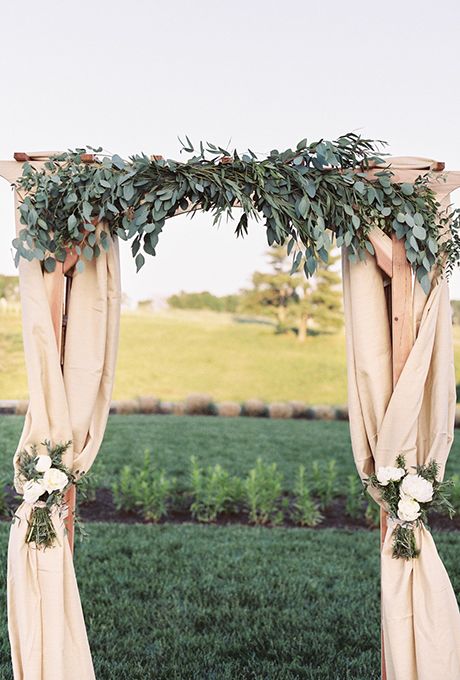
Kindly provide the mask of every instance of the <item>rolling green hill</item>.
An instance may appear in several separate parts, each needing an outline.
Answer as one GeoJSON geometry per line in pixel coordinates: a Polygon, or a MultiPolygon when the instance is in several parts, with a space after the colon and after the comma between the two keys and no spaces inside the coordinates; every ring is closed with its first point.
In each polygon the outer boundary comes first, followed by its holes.
{"type": "MultiPolygon", "coordinates": [[[[231,315],[202,312],[177,311],[154,314],[126,314],[122,316],[120,350],[114,399],[130,398],[140,395],[155,395],[164,400],[179,400],[194,392],[209,393],[216,401],[231,400],[241,401],[255,396],[268,401],[297,400],[313,404],[346,404],[346,367],[344,334],[310,336],[304,346],[299,344],[294,336],[274,335],[273,327],[264,324],[235,321],[231,315]]],[[[17,314],[1,314],[0,319],[0,399],[21,399],[27,397],[27,386],[23,360],[20,318],[17,314]]],[[[460,375],[460,332],[456,327],[456,345],[457,371],[460,375]]]]}

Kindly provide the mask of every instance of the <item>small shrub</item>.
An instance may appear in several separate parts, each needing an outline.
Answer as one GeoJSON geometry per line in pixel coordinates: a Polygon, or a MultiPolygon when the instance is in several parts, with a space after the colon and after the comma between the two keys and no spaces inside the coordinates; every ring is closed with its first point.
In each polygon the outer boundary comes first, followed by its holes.
{"type": "Polygon", "coordinates": [[[142,396],[138,398],[138,408],[140,413],[145,414],[155,414],[160,413],[160,400],[153,396],[142,396]]]}
{"type": "Polygon", "coordinates": [[[240,416],[241,412],[241,406],[236,402],[227,401],[221,403],[217,405],[217,415],[224,417],[236,417],[240,416]]]}
{"type": "Polygon", "coordinates": [[[308,408],[303,402],[299,401],[293,401],[289,402],[292,409],[292,417],[298,419],[303,418],[307,418],[307,414],[308,408]]]}
{"type": "Polygon", "coordinates": [[[159,413],[163,414],[164,415],[169,415],[173,413],[173,403],[171,402],[162,401],[161,403],[160,401],[159,413]]]}
{"type": "Polygon", "coordinates": [[[241,481],[233,477],[218,464],[206,469],[200,468],[196,458],[191,457],[191,483],[193,498],[191,509],[192,514],[199,522],[214,522],[220,514],[235,509],[241,497],[241,481]]]}
{"type": "Polygon", "coordinates": [[[380,524],[380,507],[374,500],[370,499],[367,502],[365,513],[365,518],[368,525],[373,528],[378,528],[380,524]]]}
{"type": "Polygon", "coordinates": [[[97,490],[102,487],[106,476],[102,467],[97,470],[91,469],[89,473],[83,475],[80,480],[78,490],[79,490],[78,497],[78,502],[82,505],[96,501],[97,490]]]}
{"type": "Polygon", "coordinates": [[[186,411],[185,410],[185,404],[182,402],[174,402],[172,405],[172,411],[173,415],[180,416],[184,415],[186,411]]]}
{"type": "Polygon", "coordinates": [[[460,512],[460,474],[455,474],[451,477],[453,484],[450,490],[450,500],[456,512],[460,512]]]}
{"type": "Polygon", "coordinates": [[[126,465],[121,470],[119,478],[112,486],[113,498],[115,506],[118,510],[122,510],[130,513],[136,509],[139,500],[137,482],[138,473],[133,471],[130,465],[126,465]]]}
{"type": "Polygon", "coordinates": [[[212,398],[208,395],[204,394],[192,394],[187,397],[185,401],[185,413],[189,415],[214,415],[216,411],[212,398]]]}
{"type": "Polygon", "coordinates": [[[7,516],[9,513],[9,508],[7,499],[7,495],[4,480],[0,480],[0,516],[7,516]]]}
{"type": "Polygon", "coordinates": [[[26,415],[29,406],[29,402],[24,400],[20,400],[16,403],[15,414],[18,415],[26,415]]]}
{"type": "Polygon", "coordinates": [[[293,408],[291,404],[279,402],[276,402],[269,405],[268,408],[269,417],[275,419],[289,419],[293,417],[293,408]]]}
{"type": "Polygon", "coordinates": [[[167,478],[165,472],[157,468],[150,460],[150,454],[146,451],[144,466],[139,475],[139,499],[138,504],[145,519],[150,521],[157,522],[168,513],[168,503],[172,486],[171,480],[167,478]]]}
{"type": "Polygon", "coordinates": [[[266,417],[268,412],[266,404],[262,400],[256,399],[251,399],[244,402],[242,411],[242,415],[250,417],[266,417]]]}
{"type": "Polygon", "coordinates": [[[131,400],[121,400],[113,404],[116,413],[122,415],[128,415],[132,414],[137,413],[139,409],[139,405],[137,401],[133,399],[131,400]]]}
{"type": "Polygon", "coordinates": [[[337,477],[336,460],[332,459],[325,465],[314,460],[312,467],[312,474],[314,490],[315,495],[318,497],[320,505],[320,509],[324,511],[330,506],[336,495],[337,491],[337,477]]]}
{"type": "Polygon", "coordinates": [[[348,421],[349,419],[349,415],[348,406],[338,406],[335,410],[336,418],[337,420],[344,421],[348,421]]]}
{"type": "Polygon", "coordinates": [[[150,452],[146,450],[143,466],[139,471],[133,471],[130,466],[126,466],[122,469],[119,480],[113,486],[114,502],[117,509],[130,512],[139,509],[144,519],[156,522],[168,513],[168,503],[171,492],[172,484],[163,471],[158,469],[151,461],[150,452]]]}
{"type": "Polygon", "coordinates": [[[345,507],[345,514],[355,520],[363,516],[363,505],[364,501],[363,486],[358,476],[354,474],[347,477],[347,493],[345,507]]]}
{"type": "Polygon", "coordinates": [[[279,508],[280,499],[282,491],[281,487],[283,476],[278,470],[276,463],[268,464],[263,463],[262,459],[258,458],[255,467],[250,470],[249,474],[244,483],[245,498],[248,509],[250,523],[251,522],[255,524],[279,523],[283,520],[283,515],[279,508]]]}
{"type": "Polygon", "coordinates": [[[310,408],[313,412],[313,418],[320,420],[334,420],[336,417],[336,411],[334,407],[327,405],[318,405],[310,408]]]}
{"type": "Polygon", "coordinates": [[[299,468],[294,487],[294,496],[295,494],[293,509],[291,517],[294,521],[302,526],[315,527],[321,522],[323,518],[319,510],[318,506],[314,501],[312,497],[311,492],[306,479],[305,466],[301,465],[299,468]]]}

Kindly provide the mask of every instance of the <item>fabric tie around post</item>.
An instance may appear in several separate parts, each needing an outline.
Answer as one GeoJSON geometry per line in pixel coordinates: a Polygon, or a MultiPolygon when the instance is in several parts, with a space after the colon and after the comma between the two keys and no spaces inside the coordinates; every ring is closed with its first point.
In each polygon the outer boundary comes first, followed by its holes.
{"type": "MultiPolygon", "coordinates": [[[[431,293],[427,297],[416,282],[413,297],[415,342],[394,391],[392,384],[392,348],[383,278],[374,258],[367,256],[365,262],[351,264],[344,250],[343,259],[344,300],[346,327],[350,426],[354,458],[360,476],[364,480],[380,466],[395,465],[397,454],[404,453],[408,467],[436,460],[443,475],[453,437],[456,399],[451,317],[447,281],[441,277],[433,279],[431,293]]],[[[430,533],[424,526],[415,530],[416,541],[421,551],[418,558],[408,561],[392,558],[392,527],[390,523],[381,553],[382,584],[382,612],[387,680],[458,680],[460,676],[460,615],[455,595],[430,533]]],[[[447,206],[450,191],[458,186],[459,174],[453,172],[454,178],[433,186],[442,205],[447,206]]]]}
{"type": "MultiPolygon", "coordinates": [[[[62,373],[52,321],[48,291],[49,275],[42,273],[41,262],[21,260],[19,270],[23,320],[23,335],[30,396],[29,407],[17,452],[48,439],[53,445],[69,441],[73,442],[64,456],[65,465],[79,474],[88,472],[97,454],[103,438],[110,406],[118,343],[120,304],[120,281],[118,243],[111,241],[108,252],[102,251],[99,257],[85,264],[85,271],[73,275],[66,336],[64,369],[62,373]]],[[[8,556],[8,603],[9,631],[15,680],[91,680],[95,677],[75,575],[72,557],[62,518],[54,515],[53,519],[58,539],[54,547],[43,550],[24,542],[31,506],[23,502],[16,514],[18,518],[11,527],[8,556]]],[[[21,492],[20,483],[16,478],[17,491],[21,492]]]]}

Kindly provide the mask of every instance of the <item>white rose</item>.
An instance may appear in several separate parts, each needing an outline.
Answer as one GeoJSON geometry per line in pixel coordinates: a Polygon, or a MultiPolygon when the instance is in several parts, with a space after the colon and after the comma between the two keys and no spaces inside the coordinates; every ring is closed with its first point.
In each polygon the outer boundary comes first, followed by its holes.
{"type": "Polygon", "coordinates": [[[23,493],[24,501],[30,504],[33,504],[37,502],[41,495],[45,493],[46,489],[43,480],[28,480],[24,485],[23,489],[23,493]]]}
{"type": "Polygon", "coordinates": [[[417,501],[424,503],[431,501],[433,494],[433,486],[431,482],[416,474],[411,474],[406,476],[401,485],[401,492],[417,501]]]}
{"type": "Polygon", "coordinates": [[[403,521],[411,522],[415,520],[419,517],[420,513],[420,506],[418,502],[412,499],[404,498],[399,501],[398,506],[398,517],[403,521]]]}
{"type": "Polygon", "coordinates": [[[37,471],[43,473],[45,472],[51,467],[52,463],[50,456],[46,455],[38,455],[35,459],[35,467],[37,471]]]}
{"type": "Polygon", "coordinates": [[[389,466],[387,467],[379,467],[376,474],[378,482],[383,486],[387,486],[390,481],[399,481],[405,474],[405,469],[389,466]]]}
{"type": "Polygon", "coordinates": [[[56,491],[62,491],[67,485],[69,480],[66,474],[60,470],[52,467],[44,473],[43,481],[47,492],[50,494],[56,491]]]}

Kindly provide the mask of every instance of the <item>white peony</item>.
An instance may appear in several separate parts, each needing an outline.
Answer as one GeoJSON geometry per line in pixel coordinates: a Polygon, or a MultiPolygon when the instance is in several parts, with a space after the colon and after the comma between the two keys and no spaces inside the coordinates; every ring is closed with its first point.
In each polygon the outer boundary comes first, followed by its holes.
{"type": "Polygon", "coordinates": [[[411,474],[406,476],[401,485],[401,491],[404,495],[416,500],[416,501],[424,503],[431,501],[433,494],[433,486],[431,482],[416,474],[411,474]]]}
{"type": "Polygon", "coordinates": [[[45,493],[46,489],[43,480],[29,480],[24,484],[23,491],[24,501],[30,504],[33,504],[37,502],[41,495],[45,493]]]}
{"type": "Polygon", "coordinates": [[[43,481],[47,492],[50,494],[56,491],[62,491],[68,484],[69,480],[66,474],[60,470],[52,467],[44,473],[43,481]]]}
{"type": "Polygon", "coordinates": [[[419,517],[420,513],[420,506],[418,502],[412,499],[402,498],[398,504],[398,516],[402,521],[411,522],[415,520],[419,517]]]}
{"type": "Polygon", "coordinates": [[[378,482],[383,486],[387,486],[390,481],[398,481],[406,474],[404,469],[390,466],[386,467],[379,467],[376,474],[378,482]]]}
{"type": "Polygon", "coordinates": [[[45,472],[51,467],[52,463],[50,456],[46,455],[38,455],[35,459],[35,467],[38,472],[43,473],[45,472]]]}

